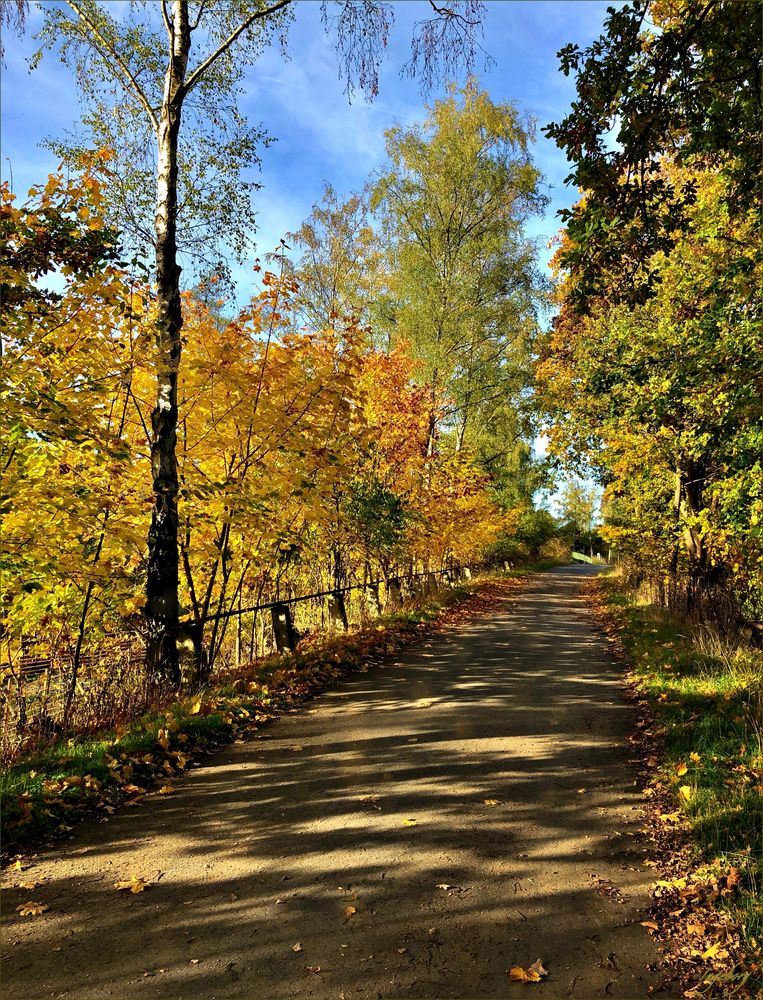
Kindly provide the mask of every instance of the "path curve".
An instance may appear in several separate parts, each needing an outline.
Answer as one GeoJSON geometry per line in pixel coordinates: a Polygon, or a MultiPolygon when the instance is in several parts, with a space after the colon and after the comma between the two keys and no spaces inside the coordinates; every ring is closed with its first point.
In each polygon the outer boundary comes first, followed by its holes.
{"type": "Polygon", "coordinates": [[[645,997],[660,975],[649,970],[660,957],[641,920],[646,919],[650,870],[642,865],[648,847],[639,835],[640,807],[627,741],[634,715],[622,696],[620,671],[579,595],[590,568],[566,567],[534,578],[487,614],[453,627],[405,652],[399,661],[347,679],[329,693],[285,716],[251,742],[231,747],[177,783],[177,793],[83,826],[70,844],[41,854],[26,877],[46,880],[33,894],[6,889],[2,981],[5,1000],[61,996],[89,1000],[105,998],[450,998],[526,997],[528,989],[550,998],[645,997]],[[542,985],[511,982],[506,972],[512,965],[527,967],[539,957],[550,973],[542,985]],[[114,891],[112,882],[136,874],[155,884],[139,896],[114,891]],[[50,906],[41,918],[18,918],[14,907],[31,895],[50,906]]]}

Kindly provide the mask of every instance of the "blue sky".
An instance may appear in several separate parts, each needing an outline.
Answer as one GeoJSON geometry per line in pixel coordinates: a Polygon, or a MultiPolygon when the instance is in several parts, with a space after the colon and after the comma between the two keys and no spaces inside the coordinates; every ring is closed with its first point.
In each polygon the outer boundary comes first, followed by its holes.
{"type": "MultiPolygon", "coordinates": [[[[289,39],[290,60],[285,62],[278,47],[268,50],[248,72],[243,109],[253,122],[260,122],[277,141],[262,153],[261,190],[256,196],[259,254],[274,249],[284,234],[297,228],[320,195],[325,180],[341,192],[358,189],[384,161],[384,129],[423,118],[423,101],[416,81],[400,78],[400,69],[407,60],[413,22],[429,10],[423,0],[396,3],[396,20],[382,74],[379,97],[370,105],[360,98],[349,104],[338,76],[336,56],[320,24],[320,3],[301,0],[289,39]]],[[[607,4],[598,0],[488,0],[483,45],[496,63],[478,77],[496,102],[510,100],[537,119],[539,126],[563,116],[574,94],[573,83],[559,72],[556,52],[571,40],[583,46],[600,33],[607,4]]],[[[32,184],[42,181],[56,165],[53,155],[39,145],[48,136],[58,136],[76,123],[80,112],[76,87],[68,70],[50,53],[31,74],[25,61],[35,49],[30,30],[22,41],[6,37],[6,64],[2,73],[2,178],[7,179],[12,169],[14,189],[22,196],[32,184]]],[[[539,132],[534,156],[545,176],[552,201],[543,220],[534,220],[531,231],[545,245],[558,228],[556,209],[574,202],[575,191],[563,188],[568,166],[562,153],[539,132]]],[[[29,26],[33,31],[38,15],[33,14],[29,26]]],[[[238,274],[245,284],[248,268],[238,274]]]]}

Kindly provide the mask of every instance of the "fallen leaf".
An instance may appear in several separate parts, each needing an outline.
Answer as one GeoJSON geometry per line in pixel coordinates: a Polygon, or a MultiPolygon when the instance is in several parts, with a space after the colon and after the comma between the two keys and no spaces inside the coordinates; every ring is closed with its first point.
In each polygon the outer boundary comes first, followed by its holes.
{"type": "Polygon", "coordinates": [[[302,951],[303,949],[301,942],[296,942],[291,946],[291,950],[296,953],[302,951]]]}
{"type": "Polygon", "coordinates": [[[398,954],[403,955],[407,953],[407,948],[399,948],[395,950],[398,954]]]}
{"type": "Polygon", "coordinates": [[[659,929],[659,925],[655,921],[641,921],[641,926],[647,927],[651,931],[656,931],[659,929]]]}
{"type": "Polygon", "coordinates": [[[304,747],[301,745],[294,745],[289,748],[293,752],[300,752],[304,750],[304,747]]]}
{"type": "Polygon", "coordinates": [[[486,806],[495,806],[499,804],[499,800],[493,799],[484,799],[483,801],[486,806]]]}
{"type": "Polygon", "coordinates": [[[191,965],[198,965],[200,961],[199,959],[191,959],[190,962],[191,965]]]}
{"type": "Polygon", "coordinates": [[[126,784],[122,786],[122,791],[129,795],[135,795],[143,793],[145,789],[141,787],[134,784],[126,784]]]}
{"type": "Polygon", "coordinates": [[[539,982],[541,978],[540,974],[536,971],[532,969],[525,970],[524,968],[516,966],[509,969],[509,975],[512,980],[527,982],[539,982]]]}
{"type": "Polygon", "coordinates": [[[343,912],[344,916],[348,919],[357,912],[356,907],[352,906],[353,905],[349,905],[343,908],[343,912]]]}
{"type": "Polygon", "coordinates": [[[528,972],[534,972],[543,977],[548,975],[547,971],[544,967],[541,960],[538,959],[529,967],[528,972]]]}
{"type": "Polygon", "coordinates": [[[306,968],[307,973],[318,974],[321,972],[321,967],[319,966],[311,966],[306,968]]]}
{"type": "Polygon", "coordinates": [[[159,729],[157,736],[157,740],[164,750],[169,749],[170,740],[169,739],[169,731],[166,729],[159,729]]]}
{"type": "Polygon", "coordinates": [[[114,888],[120,891],[129,890],[131,893],[136,894],[142,892],[152,884],[134,875],[130,880],[120,881],[114,883],[114,888]]]}
{"type": "Polygon", "coordinates": [[[17,888],[27,890],[32,890],[36,888],[40,883],[37,881],[29,881],[27,882],[23,882],[17,883],[17,888]]]}
{"type": "Polygon", "coordinates": [[[417,820],[412,818],[408,818],[410,819],[405,819],[402,821],[402,825],[407,826],[412,826],[417,825],[417,820]]]}
{"type": "Polygon", "coordinates": [[[174,786],[167,784],[169,785],[164,785],[159,788],[159,794],[164,795],[168,795],[173,794],[175,790],[174,786]]]}
{"type": "Polygon", "coordinates": [[[586,792],[586,788],[580,788],[577,790],[577,794],[583,794],[586,792]]]}
{"type": "Polygon", "coordinates": [[[200,699],[196,699],[190,706],[189,711],[191,715],[195,715],[200,713],[202,703],[200,699]]]}
{"type": "Polygon", "coordinates": [[[676,823],[680,821],[680,813],[676,812],[671,813],[665,813],[659,814],[659,818],[662,822],[667,823],[676,823]]]}
{"type": "Polygon", "coordinates": [[[679,793],[682,798],[686,801],[690,801],[692,797],[693,793],[692,789],[689,785],[684,785],[679,788],[679,793]]]}
{"type": "Polygon", "coordinates": [[[742,876],[740,870],[734,867],[732,867],[729,872],[726,879],[727,888],[735,888],[740,884],[742,876]]]}
{"type": "Polygon", "coordinates": [[[444,883],[436,884],[436,888],[447,891],[447,890],[452,889],[459,888],[456,886],[444,883]]]}
{"type": "Polygon", "coordinates": [[[21,916],[38,916],[45,912],[49,908],[48,905],[37,903],[33,901],[29,901],[16,907],[16,908],[21,916]]]}
{"type": "Polygon", "coordinates": [[[694,763],[701,763],[701,756],[695,752],[691,752],[689,756],[690,760],[694,763]]]}
{"type": "Polygon", "coordinates": [[[695,935],[699,936],[704,935],[705,931],[705,925],[692,923],[688,923],[686,928],[688,933],[691,935],[695,935]]]}
{"type": "Polygon", "coordinates": [[[710,958],[717,957],[721,949],[721,942],[716,942],[707,949],[701,956],[704,961],[710,958]]]}

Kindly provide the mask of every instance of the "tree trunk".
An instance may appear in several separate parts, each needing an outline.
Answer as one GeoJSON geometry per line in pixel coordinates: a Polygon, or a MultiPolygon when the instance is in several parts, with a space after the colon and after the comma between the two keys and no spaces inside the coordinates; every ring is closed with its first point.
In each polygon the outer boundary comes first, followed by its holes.
{"type": "Polygon", "coordinates": [[[190,43],[187,2],[174,0],[172,7],[172,41],[157,135],[158,163],[156,212],[155,218],[157,305],[157,402],[151,416],[153,435],[151,451],[154,503],[148,539],[148,564],[146,594],[147,649],[146,663],[149,676],[160,683],[178,686],[180,682],[177,646],[179,561],[178,556],[178,477],[176,453],[177,403],[177,383],[181,349],[182,317],[176,235],[177,211],[178,143],[182,105],[178,92],[185,79],[190,43]]]}

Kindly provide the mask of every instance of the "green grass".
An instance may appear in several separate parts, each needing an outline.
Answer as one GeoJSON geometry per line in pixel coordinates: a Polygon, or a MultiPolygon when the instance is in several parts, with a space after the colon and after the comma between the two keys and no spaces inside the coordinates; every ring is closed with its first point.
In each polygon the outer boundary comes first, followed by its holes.
{"type": "Polygon", "coordinates": [[[638,690],[649,703],[665,753],[652,782],[668,793],[687,826],[698,863],[719,865],[724,871],[734,867],[742,873],[745,890],[724,903],[754,953],[763,939],[763,867],[763,816],[761,810],[761,782],[763,778],[762,728],[763,652],[718,636],[710,630],[677,623],[656,607],[639,603],[622,590],[616,577],[599,581],[608,609],[615,619],[627,651],[638,690]]]}

